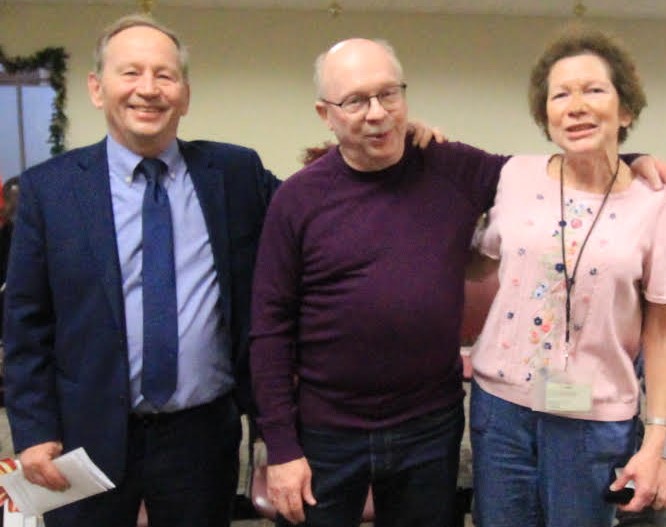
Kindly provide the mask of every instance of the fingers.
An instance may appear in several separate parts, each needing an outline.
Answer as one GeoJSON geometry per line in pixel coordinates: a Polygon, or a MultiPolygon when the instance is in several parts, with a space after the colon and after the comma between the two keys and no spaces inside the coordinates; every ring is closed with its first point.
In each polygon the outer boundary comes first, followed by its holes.
{"type": "Polygon", "coordinates": [[[291,522],[296,524],[301,523],[305,521],[305,514],[303,506],[303,501],[301,497],[300,493],[290,493],[287,498],[289,514],[288,518],[291,522]]]}
{"type": "Polygon", "coordinates": [[[652,189],[656,191],[660,190],[663,186],[663,184],[658,170],[655,164],[650,164],[646,163],[645,170],[646,176],[652,189]]]}
{"type": "Polygon", "coordinates": [[[292,489],[276,493],[272,501],[278,512],[292,524],[299,524],[305,522],[305,515],[304,502],[313,507],[317,503],[312,492],[310,478],[308,477],[303,484],[303,488],[292,489]]]}
{"type": "Polygon", "coordinates": [[[280,492],[273,494],[269,493],[269,497],[279,514],[291,523],[296,524],[301,523],[305,521],[305,514],[303,508],[303,503],[299,493],[295,492],[280,492]]]}
{"type": "Polygon", "coordinates": [[[312,492],[311,485],[311,479],[308,479],[303,489],[302,496],[303,499],[308,505],[312,506],[316,505],[317,502],[312,492]]]}
{"type": "Polygon", "coordinates": [[[412,145],[422,147],[422,144],[425,140],[425,144],[429,143],[432,136],[431,130],[427,127],[420,121],[409,122],[408,128],[410,133],[412,133],[412,145]]]}
{"type": "Polygon", "coordinates": [[[62,445],[58,442],[47,442],[29,448],[23,451],[19,457],[24,476],[29,482],[54,490],[59,491],[66,490],[70,486],[68,481],[58,470],[52,461],[62,453],[62,445]]]}
{"type": "Polygon", "coordinates": [[[297,524],[305,522],[305,515],[304,502],[313,507],[317,503],[311,489],[311,481],[309,477],[304,483],[304,487],[298,492],[290,492],[286,497],[287,510],[286,514],[282,514],[292,523],[297,524]]]}
{"type": "Polygon", "coordinates": [[[311,488],[311,471],[305,457],[282,464],[269,466],[267,471],[268,495],[277,510],[285,519],[294,524],[305,522],[304,500],[310,505],[316,504],[311,488]]]}
{"type": "Polygon", "coordinates": [[[619,508],[624,511],[631,512],[638,512],[647,507],[652,505],[655,499],[657,494],[655,485],[651,484],[646,485],[638,476],[638,474],[634,475],[623,473],[611,486],[611,490],[621,490],[630,480],[634,479],[635,488],[633,498],[627,503],[619,508]]]}
{"type": "Polygon", "coordinates": [[[625,505],[619,507],[621,510],[629,512],[639,512],[645,508],[652,505],[655,499],[655,493],[649,491],[639,492],[637,491],[633,498],[625,505]]]}
{"type": "Polygon", "coordinates": [[[625,471],[618,477],[616,479],[610,486],[610,490],[615,492],[625,487],[629,482],[633,478],[625,471]]]}
{"type": "Polygon", "coordinates": [[[289,491],[275,494],[270,498],[277,511],[292,524],[297,524],[305,522],[305,511],[303,505],[303,500],[300,493],[289,491]]]}
{"type": "Polygon", "coordinates": [[[436,142],[440,144],[447,141],[447,138],[443,133],[438,127],[433,127],[432,131],[433,137],[433,138],[436,142]]]}
{"type": "Polygon", "coordinates": [[[658,478],[657,491],[655,498],[652,504],[652,508],[656,510],[660,510],[666,508],[666,460],[662,459],[660,462],[660,466],[658,474],[658,478]]]}
{"type": "Polygon", "coordinates": [[[434,134],[434,129],[428,129],[426,128],[419,134],[414,135],[413,143],[421,149],[426,148],[432,139],[434,134]]]}
{"type": "Polygon", "coordinates": [[[632,172],[645,179],[653,190],[660,190],[663,186],[663,182],[666,182],[666,173],[664,169],[666,168],[663,163],[650,156],[642,155],[633,161],[631,165],[632,172]]]}
{"type": "Polygon", "coordinates": [[[408,123],[408,132],[412,134],[412,145],[417,146],[421,149],[425,149],[433,139],[438,143],[442,143],[447,140],[439,128],[435,127],[430,127],[427,123],[416,120],[408,123]]]}
{"type": "Polygon", "coordinates": [[[655,159],[656,168],[663,184],[666,184],[666,162],[660,159],[655,159]]]}
{"type": "Polygon", "coordinates": [[[425,149],[430,143],[433,140],[440,144],[446,141],[447,139],[438,127],[428,128],[424,125],[420,125],[415,130],[412,140],[412,144],[419,147],[421,149],[425,149]]]}

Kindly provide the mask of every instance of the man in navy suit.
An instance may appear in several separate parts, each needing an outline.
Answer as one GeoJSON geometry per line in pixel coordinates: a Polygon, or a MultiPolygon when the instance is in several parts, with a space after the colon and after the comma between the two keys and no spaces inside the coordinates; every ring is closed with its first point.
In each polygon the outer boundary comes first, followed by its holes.
{"type": "Polygon", "coordinates": [[[118,488],[46,514],[46,526],[129,527],[135,525],[140,502],[145,499],[151,527],[228,526],[237,483],[240,430],[239,414],[248,405],[247,344],[250,283],[258,238],[268,200],[278,184],[254,151],[225,143],[178,141],[177,128],[189,105],[186,51],[174,33],[147,17],[131,16],[118,20],[99,39],[96,51],[96,71],[87,78],[92,103],[105,113],[109,135],[97,144],[71,151],[26,171],[21,178],[21,201],[15,228],[7,282],[5,352],[7,408],[15,444],[28,481],[53,489],[65,489],[69,484],[52,462],[63,452],[82,446],[118,488]],[[142,391],[144,333],[142,204],[148,178],[136,170],[144,158],[159,159],[166,173],[161,180],[171,218],[173,254],[165,254],[175,269],[174,311],[177,322],[175,386],[165,402],[155,403],[142,391]]]}

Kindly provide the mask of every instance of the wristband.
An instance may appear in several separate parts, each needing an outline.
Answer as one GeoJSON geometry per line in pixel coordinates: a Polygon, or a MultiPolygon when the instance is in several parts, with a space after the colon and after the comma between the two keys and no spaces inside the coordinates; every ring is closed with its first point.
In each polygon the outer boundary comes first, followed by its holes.
{"type": "Polygon", "coordinates": [[[647,417],[645,421],[645,425],[647,425],[666,426],[666,418],[658,417],[647,417]]]}

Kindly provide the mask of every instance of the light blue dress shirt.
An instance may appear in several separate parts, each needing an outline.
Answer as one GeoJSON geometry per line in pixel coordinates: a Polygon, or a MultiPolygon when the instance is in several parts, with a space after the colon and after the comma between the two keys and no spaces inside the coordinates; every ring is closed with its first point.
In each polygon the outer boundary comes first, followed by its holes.
{"type": "MultiPolygon", "coordinates": [[[[206,403],[231,390],[233,383],[229,336],[222,323],[220,293],[210,240],[199,201],[185,162],[175,141],[158,157],[168,165],[168,175],[163,182],[169,197],[173,223],[179,336],[177,389],[161,411],[170,412],[206,403]]],[[[141,380],[143,341],[142,266],[142,204],[146,181],[141,175],[133,177],[134,169],[142,158],[115,141],[112,137],[106,136],[113,212],[122,279],[129,360],[131,407],[135,412],[148,413],[156,410],[141,396],[141,380]]]]}

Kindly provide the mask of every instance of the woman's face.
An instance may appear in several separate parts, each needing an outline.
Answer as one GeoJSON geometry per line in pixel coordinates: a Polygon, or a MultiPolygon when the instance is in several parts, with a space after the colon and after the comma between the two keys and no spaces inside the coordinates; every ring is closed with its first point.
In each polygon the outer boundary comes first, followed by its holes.
{"type": "Polygon", "coordinates": [[[552,66],[548,80],[547,112],[548,120],[548,129],[551,139],[567,153],[581,153],[601,151],[616,152],[618,145],[618,131],[621,126],[627,126],[632,122],[629,113],[621,107],[618,94],[611,80],[609,67],[603,58],[592,54],[585,54],[561,59],[552,66]]]}

